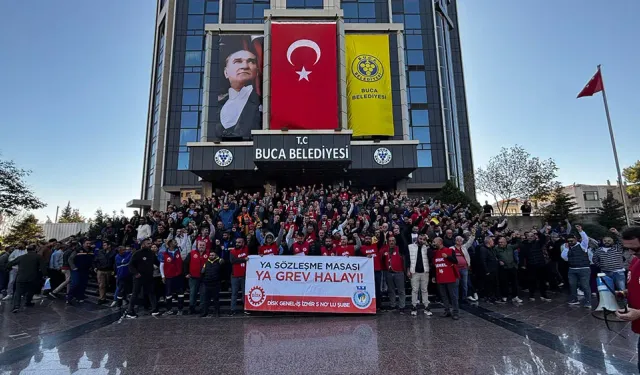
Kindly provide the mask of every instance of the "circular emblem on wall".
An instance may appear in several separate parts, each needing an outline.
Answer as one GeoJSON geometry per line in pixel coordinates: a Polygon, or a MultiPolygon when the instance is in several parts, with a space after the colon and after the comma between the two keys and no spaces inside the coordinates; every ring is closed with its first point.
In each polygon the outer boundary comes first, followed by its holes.
{"type": "Polygon", "coordinates": [[[259,286],[255,286],[250,289],[250,290],[247,296],[247,300],[249,304],[255,307],[258,307],[264,303],[266,299],[266,295],[263,289],[259,286]]]}
{"type": "Polygon", "coordinates": [[[233,155],[230,150],[224,149],[220,149],[215,153],[214,158],[216,164],[222,167],[224,167],[228,166],[232,163],[233,159],[233,155]]]}
{"type": "Polygon", "coordinates": [[[377,149],[374,152],[374,161],[379,164],[381,165],[385,165],[389,163],[392,159],[392,154],[390,150],[386,148],[382,147],[377,149]]]}
{"type": "Polygon", "coordinates": [[[352,75],[359,80],[366,82],[374,82],[379,80],[383,77],[384,69],[380,61],[377,57],[371,55],[363,54],[356,57],[352,63],[351,67],[352,75]]]}

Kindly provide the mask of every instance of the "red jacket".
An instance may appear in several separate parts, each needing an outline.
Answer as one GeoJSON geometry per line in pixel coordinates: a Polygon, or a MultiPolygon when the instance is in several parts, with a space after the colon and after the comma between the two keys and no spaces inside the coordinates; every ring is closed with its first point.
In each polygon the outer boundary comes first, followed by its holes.
{"type": "Polygon", "coordinates": [[[371,255],[372,258],[374,263],[374,271],[378,271],[382,270],[382,263],[380,254],[376,245],[362,245],[360,249],[361,255],[366,256],[371,255]]]}
{"type": "Polygon", "coordinates": [[[272,245],[263,245],[259,247],[259,255],[278,255],[279,253],[278,245],[275,243],[270,244],[272,245]]]}
{"type": "Polygon", "coordinates": [[[194,278],[201,278],[201,271],[205,264],[211,252],[206,251],[202,254],[197,250],[192,250],[189,255],[188,267],[189,271],[189,275],[194,278]]]}
{"type": "Polygon", "coordinates": [[[232,277],[245,277],[246,273],[246,262],[242,262],[234,263],[233,260],[234,258],[241,259],[246,259],[249,254],[248,247],[245,246],[244,248],[234,248],[230,250],[230,254],[232,258],[232,277]]]}
{"type": "Polygon", "coordinates": [[[174,253],[172,255],[170,250],[163,252],[164,274],[166,278],[171,278],[176,277],[181,275],[183,270],[183,261],[181,257],[179,249],[176,248],[174,253]]]}
{"type": "Polygon", "coordinates": [[[386,261],[387,267],[389,271],[398,272],[404,272],[404,259],[400,250],[398,246],[395,246],[393,249],[386,245],[380,251],[380,255],[384,255],[386,261]]]}
{"type": "Polygon", "coordinates": [[[325,248],[327,247],[323,246],[321,248],[321,255],[324,256],[334,256],[336,255],[333,247],[325,248]]]}
{"type": "MultiPolygon", "coordinates": [[[[627,282],[627,293],[628,303],[629,307],[636,309],[640,309],[640,260],[634,256],[631,262],[630,262],[628,279],[627,282]]],[[[640,334],[640,320],[632,321],[632,331],[640,334]]]]}
{"type": "Polygon", "coordinates": [[[434,251],[433,262],[435,266],[436,270],[436,282],[439,284],[450,283],[454,283],[457,279],[456,275],[454,271],[454,264],[447,259],[441,256],[442,253],[446,254],[448,258],[450,256],[455,256],[454,251],[450,248],[443,248],[434,251]]]}
{"type": "Polygon", "coordinates": [[[336,246],[335,251],[336,255],[341,256],[355,256],[355,249],[354,245],[348,245],[344,246],[336,246]]]}
{"type": "Polygon", "coordinates": [[[296,242],[292,245],[292,249],[293,255],[299,255],[301,254],[308,255],[309,249],[309,243],[305,242],[301,244],[300,244],[296,242]]]}

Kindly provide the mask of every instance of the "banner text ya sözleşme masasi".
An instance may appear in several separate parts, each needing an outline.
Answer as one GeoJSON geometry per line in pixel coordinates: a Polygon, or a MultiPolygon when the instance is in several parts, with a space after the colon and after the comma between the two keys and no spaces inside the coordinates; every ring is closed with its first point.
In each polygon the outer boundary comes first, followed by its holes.
{"type": "Polygon", "coordinates": [[[373,261],[369,258],[361,257],[284,256],[250,256],[247,265],[245,292],[245,309],[256,311],[346,313],[375,313],[375,287],[373,261]]]}

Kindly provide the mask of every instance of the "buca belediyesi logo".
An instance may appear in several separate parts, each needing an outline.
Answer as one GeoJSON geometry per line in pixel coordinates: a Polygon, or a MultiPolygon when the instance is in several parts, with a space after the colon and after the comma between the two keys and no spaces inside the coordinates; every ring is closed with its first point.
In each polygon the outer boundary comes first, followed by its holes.
{"type": "Polygon", "coordinates": [[[371,55],[363,54],[356,57],[353,62],[351,67],[352,73],[354,77],[361,81],[366,82],[375,82],[379,80],[383,77],[384,73],[384,69],[381,62],[377,57],[371,55]]]}
{"type": "Polygon", "coordinates": [[[366,286],[356,286],[356,290],[353,295],[352,300],[355,306],[360,309],[364,309],[370,306],[371,302],[371,297],[368,291],[366,291],[366,286]]]}

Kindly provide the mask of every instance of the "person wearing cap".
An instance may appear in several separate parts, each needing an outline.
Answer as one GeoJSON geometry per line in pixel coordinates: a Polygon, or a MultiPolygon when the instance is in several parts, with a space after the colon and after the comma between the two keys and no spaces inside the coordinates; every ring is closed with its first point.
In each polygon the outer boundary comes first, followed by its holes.
{"type": "Polygon", "coordinates": [[[260,70],[258,63],[257,51],[253,50],[251,40],[244,36],[225,36],[224,42],[221,46],[221,55],[226,57],[224,63],[223,75],[228,81],[229,87],[227,92],[218,96],[219,117],[220,121],[215,128],[215,132],[218,137],[249,137],[252,129],[261,129],[262,109],[261,98],[254,86],[260,70]]]}
{"type": "Polygon", "coordinates": [[[116,255],[115,251],[112,251],[112,247],[110,242],[105,240],[103,243],[102,248],[94,250],[94,254],[93,267],[97,277],[99,293],[99,297],[98,304],[102,304],[106,302],[106,292],[109,285],[109,281],[114,269],[115,255],[116,255]]]}
{"type": "Polygon", "coordinates": [[[567,236],[567,243],[562,245],[562,250],[561,257],[568,262],[569,268],[568,274],[570,291],[570,298],[569,305],[580,305],[578,298],[577,291],[578,285],[584,292],[584,307],[591,309],[591,303],[590,282],[589,280],[591,272],[590,265],[590,260],[591,256],[589,248],[589,239],[587,235],[583,230],[581,225],[575,225],[581,237],[581,242],[577,243],[576,235],[571,234],[567,236]]]}

